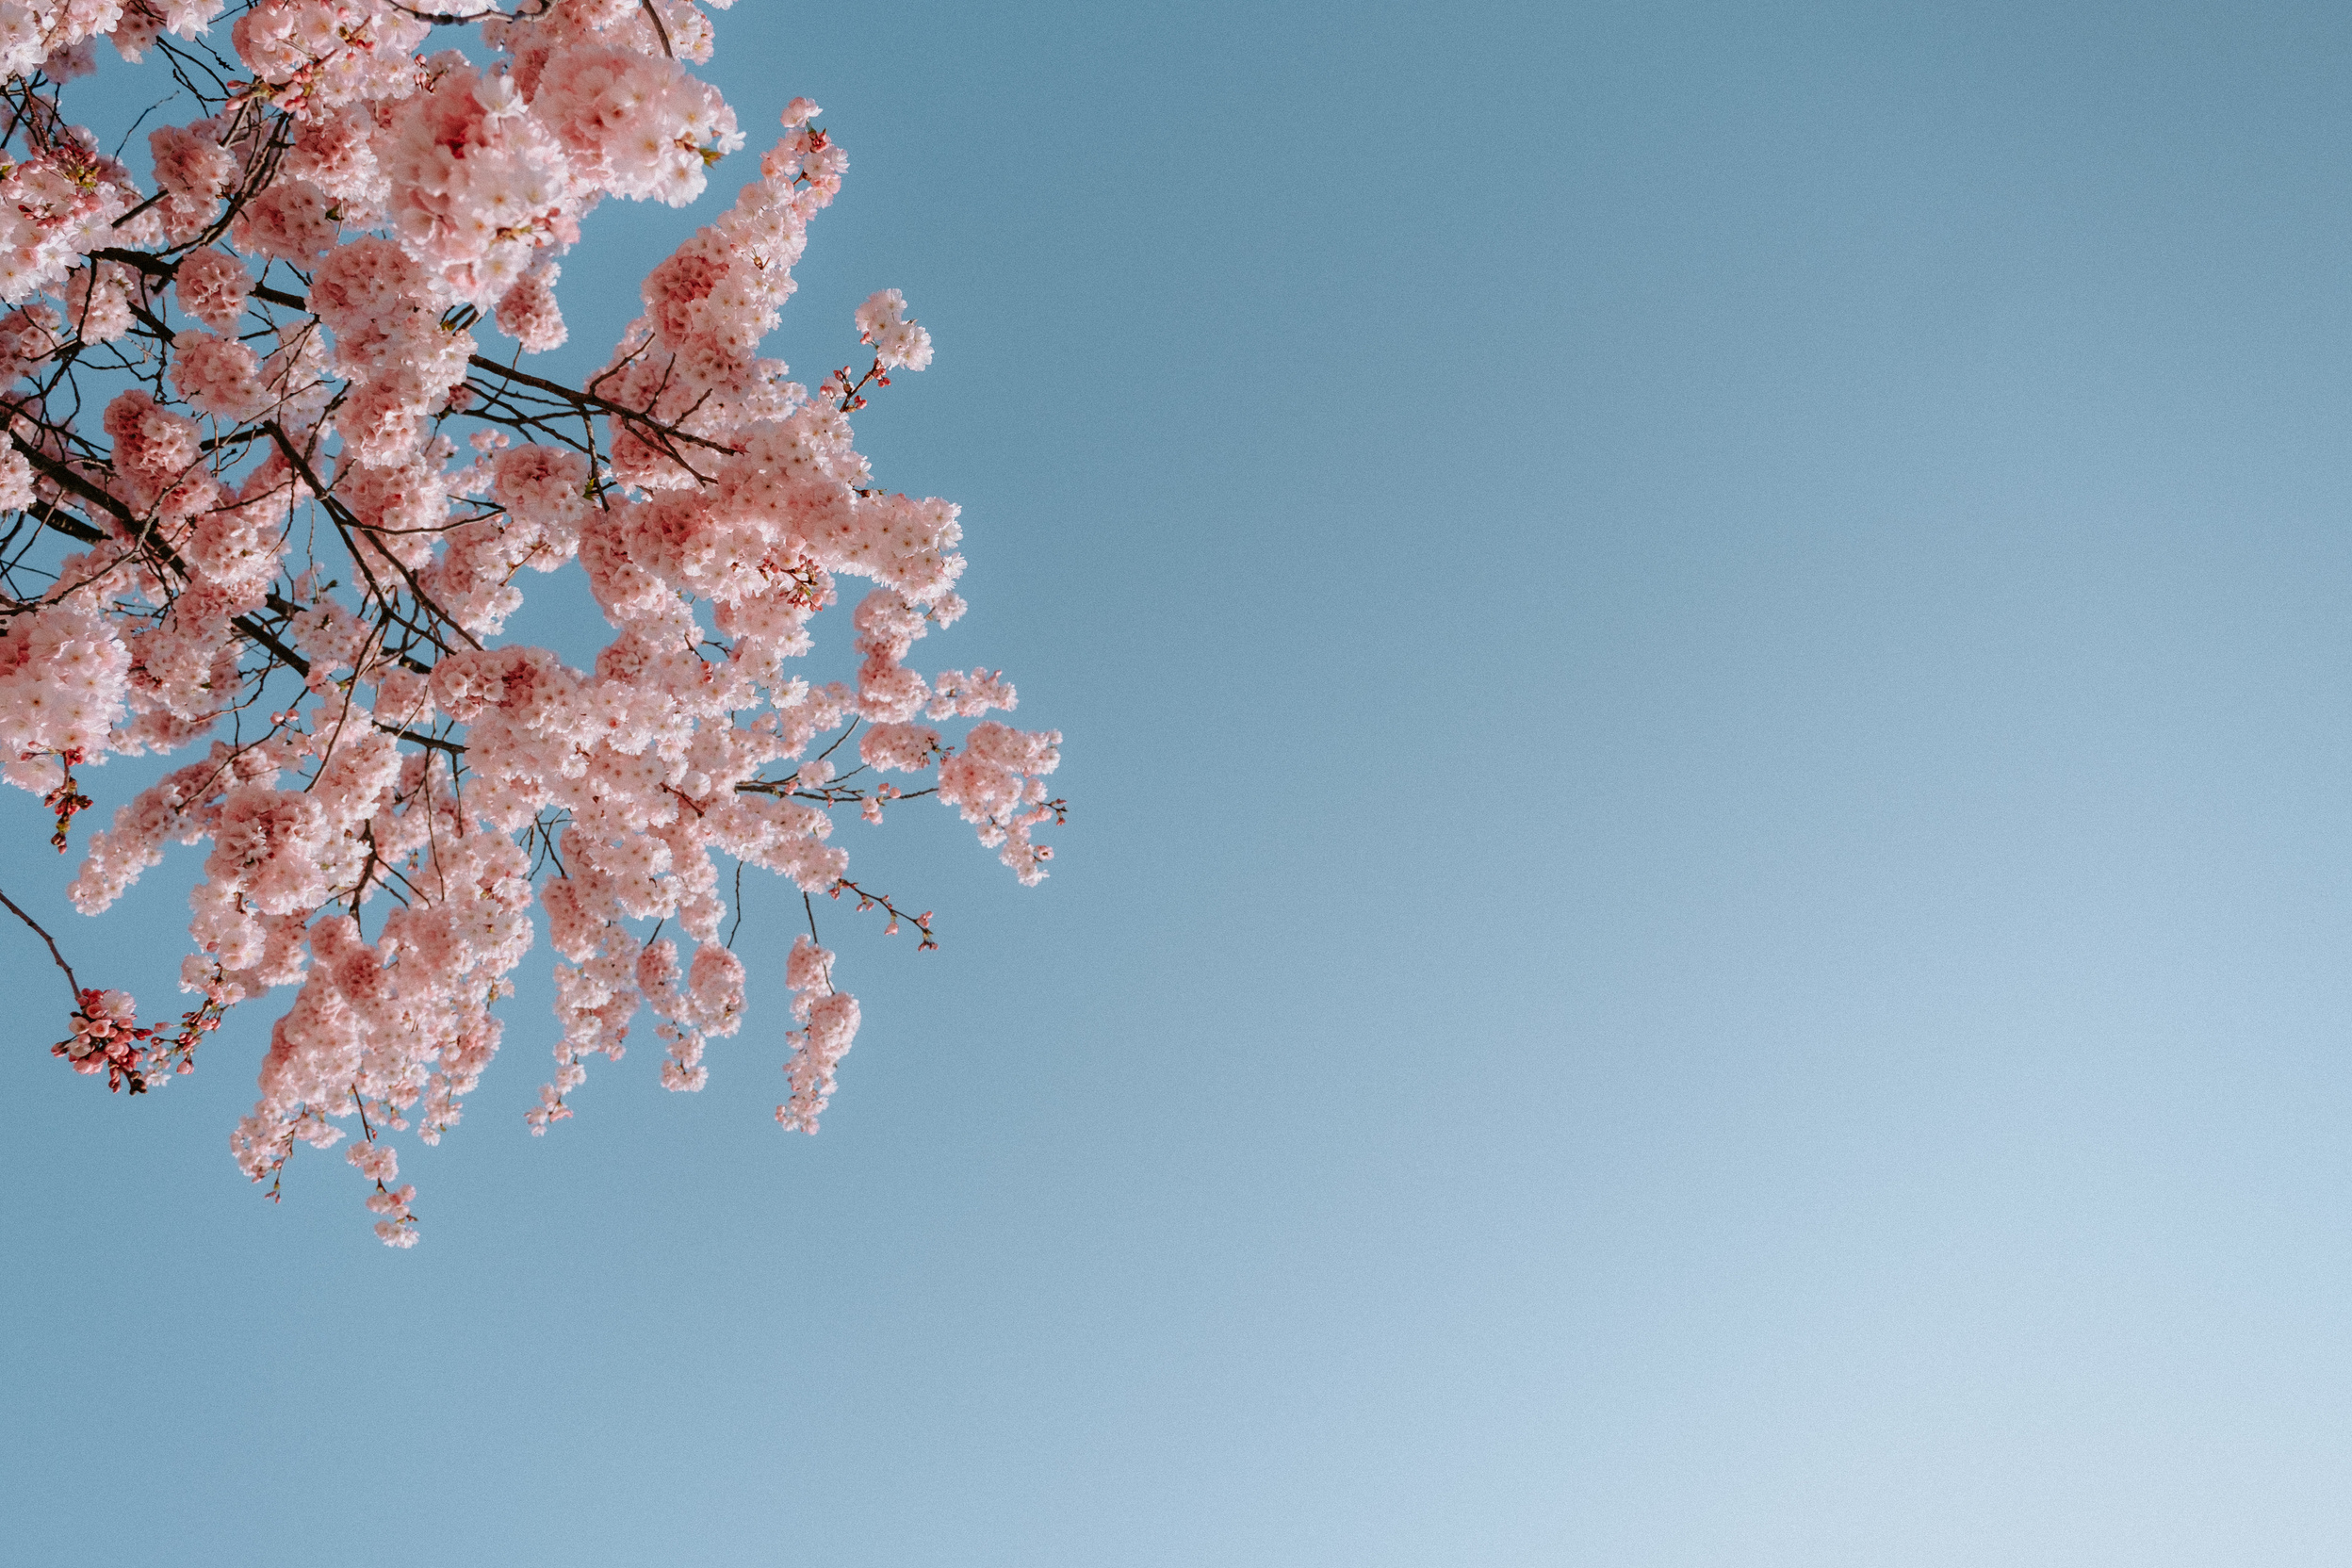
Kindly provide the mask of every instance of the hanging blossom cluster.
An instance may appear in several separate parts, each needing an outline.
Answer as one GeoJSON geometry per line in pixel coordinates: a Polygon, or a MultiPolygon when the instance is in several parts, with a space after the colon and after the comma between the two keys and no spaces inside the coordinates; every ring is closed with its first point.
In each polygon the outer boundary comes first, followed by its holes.
{"type": "Polygon", "coordinates": [[[885,491],[855,447],[850,418],[894,372],[923,369],[933,344],[894,288],[855,313],[870,360],[801,384],[763,352],[816,215],[838,194],[847,161],[807,99],[794,99],[754,182],[654,270],[603,368],[576,386],[520,368],[520,357],[566,343],[558,263],[606,198],[689,204],[745,139],[728,105],[688,69],[710,56],[714,0],[541,0],[455,15],[375,0],[0,0],[0,777],[41,797],[67,847],[89,770],[114,755],[187,754],[89,839],[71,900],[99,915],[173,843],[205,846],[181,984],[198,1002],[175,1025],[140,1025],[132,998],[74,981],[72,1032],[56,1054],[136,1093],[184,1070],[227,1007],[287,990],[234,1154],[274,1195],[292,1150],[344,1140],[387,1244],[413,1245],[417,1223],[390,1135],[439,1140],[499,1047],[498,1002],[543,917],[557,956],[555,1070],[527,1119],[534,1134],[571,1115],[591,1057],[615,1060],[648,1012],[669,1089],[704,1087],[707,1044],[743,1027],[746,980],[728,919],[746,866],[789,878],[811,916],[785,966],[793,1001],[780,1125],[814,1132],[860,1016],[815,937],[814,896],[844,897],[933,947],[931,919],[852,880],[834,821],[936,794],[1026,884],[1044,876],[1059,736],[1006,725],[1015,689],[987,668],[918,674],[914,645],[960,615],[957,508],[885,491]],[[199,115],[150,132],[145,182],[66,117],[62,100],[103,40],[128,60],[162,60],[199,115]],[[578,570],[612,632],[587,669],[500,636],[531,574],[578,570]],[[841,680],[797,674],[846,579],[860,579],[841,680]],[[455,28],[470,51],[428,48],[455,28]]]}

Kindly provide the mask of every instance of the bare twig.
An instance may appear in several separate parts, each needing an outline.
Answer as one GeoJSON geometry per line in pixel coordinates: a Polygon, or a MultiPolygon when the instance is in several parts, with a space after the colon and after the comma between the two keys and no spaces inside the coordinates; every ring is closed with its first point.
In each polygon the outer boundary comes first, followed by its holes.
{"type": "Polygon", "coordinates": [[[82,1004],[82,990],[73,970],[50,934],[27,913],[6,895],[5,891],[0,891],[0,905],[4,905],[41,939],[47,946],[57,965],[67,979],[73,995],[73,1008],[78,1012],[82,1004]]]}

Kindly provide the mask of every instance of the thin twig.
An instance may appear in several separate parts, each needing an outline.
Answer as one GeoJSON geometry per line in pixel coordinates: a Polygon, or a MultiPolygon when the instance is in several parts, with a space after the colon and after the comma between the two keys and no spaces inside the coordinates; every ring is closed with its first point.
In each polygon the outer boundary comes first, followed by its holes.
{"type": "Polygon", "coordinates": [[[652,22],[666,57],[675,60],[675,55],[668,33],[653,0],[640,0],[645,13],[652,22]]]}
{"type": "Polygon", "coordinates": [[[73,971],[51,935],[28,914],[6,895],[5,891],[0,891],[0,905],[4,905],[41,938],[48,947],[56,963],[68,980],[73,995],[74,1009],[78,1011],[82,1004],[82,990],[73,971]]]}

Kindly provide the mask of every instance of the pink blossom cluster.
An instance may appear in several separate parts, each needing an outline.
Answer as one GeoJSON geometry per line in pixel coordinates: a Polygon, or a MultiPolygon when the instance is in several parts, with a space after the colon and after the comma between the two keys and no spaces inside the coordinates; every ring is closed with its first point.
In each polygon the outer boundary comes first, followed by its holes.
{"type": "Polygon", "coordinates": [[[183,1074],[193,1070],[192,1050],[202,1036],[218,1026],[221,1010],[208,1001],[184,1015],[176,1031],[138,1024],[136,1000],[122,990],[79,989],[71,1036],[52,1047],[52,1054],[65,1059],[74,1071],[87,1074],[106,1073],[111,1088],[141,1093],[167,1073],[183,1074]]]}
{"type": "Polygon", "coordinates": [[[829,977],[834,956],[806,937],[797,937],[788,960],[787,978],[794,992],[793,1017],[804,1026],[791,1036],[794,1050],[787,1070],[792,1085],[791,1098],[776,1111],[776,1119],[783,1128],[815,1134],[819,1118],[836,1088],[835,1068],[853,1041],[859,1023],[859,1007],[855,996],[833,989],[829,977]]]}
{"type": "Polygon", "coordinates": [[[874,292],[855,314],[861,340],[874,347],[876,364],[883,369],[903,368],[919,371],[929,366],[934,352],[928,332],[905,314],[906,302],[902,291],[894,288],[874,292]]]}
{"type": "Polygon", "coordinates": [[[126,57],[135,59],[165,30],[188,37],[199,32],[222,10],[224,0],[10,0],[0,8],[0,74],[25,78],[44,70],[57,79],[87,74],[89,67],[79,53],[96,37],[108,37],[126,57]]]}
{"type": "Polygon", "coordinates": [[[367,1126],[368,1138],[349,1148],[346,1160],[375,1186],[366,1204],[369,1211],[384,1217],[373,1227],[380,1239],[396,1248],[413,1247],[418,1238],[416,1217],[411,1206],[415,1191],[413,1184],[392,1186],[398,1176],[398,1152],[388,1143],[375,1137],[372,1126],[367,1126]]]}
{"type": "Polygon", "coordinates": [[[0,633],[0,754],[8,758],[2,772],[10,783],[43,792],[56,788],[64,776],[66,755],[98,756],[109,749],[110,736],[124,715],[130,656],[113,624],[94,610],[71,601],[56,601],[13,617],[0,633]]]}
{"type": "MultiPolygon", "coordinates": [[[[885,804],[936,793],[1026,883],[1043,877],[1060,734],[1008,727],[1018,694],[999,671],[916,672],[914,645],[962,615],[959,509],[882,489],[850,428],[868,388],[930,364],[934,346],[896,288],[874,293],[854,315],[873,365],[802,383],[765,352],[815,217],[840,190],[847,160],[808,99],[793,99],[754,180],[653,270],[602,371],[576,389],[527,373],[482,342],[494,331],[531,353],[565,342],[559,264],[605,197],[688,204],[743,138],[730,107],[687,68],[710,57],[718,0],[553,0],[467,20],[380,0],[259,0],[238,11],[204,112],[150,135],[151,189],[61,118],[21,117],[0,186],[0,504],[34,514],[71,542],[40,591],[0,601],[0,768],[71,817],[75,765],[120,754],[201,752],[121,806],[90,843],[70,896],[98,915],[175,844],[204,846],[182,980],[203,1014],[287,990],[234,1153],[253,1180],[276,1182],[295,1150],[344,1140],[387,1245],[414,1245],[417,1221],[390,1137],[411,1131],[429,1145],[458,1121],[503,1035],[495,1008],[543,918],[555,956],[556,1069],[526,1119],[534,1135],[570,1116],[590,1057],[620,1060],[639,1012],[650,1014],[666,1088],[702,1089],[710,1044],[741,1032],[755,978],[733,950],[730,905],[745,866],[784,876],[811,913],[784,967],[792,1010],[780,1125],[814,1132],[860,1018],[813,933],[817,894],[901,910],[849,880],[835,812],[880,823],[885,804]],[[587,669],[500,636],[531,574],[578,570],[611,630],[587,669]],[[844,679],[800,675],[847,577],[871,585],[847,615],[844,679]],[[120,367],[86,433],[59,378],[120,367]],[[419,53],[436,28],[471,24],[473,48],[419,53]]],[[[102,35],[130,60],[160,48],[209,48],[221,0],[0,0],[0,49],[28,91],[53,93],[102,35]]],[[[111,1062],[137,1027],[129,997],[86,992],[67,1057],[111,1062]]]]}

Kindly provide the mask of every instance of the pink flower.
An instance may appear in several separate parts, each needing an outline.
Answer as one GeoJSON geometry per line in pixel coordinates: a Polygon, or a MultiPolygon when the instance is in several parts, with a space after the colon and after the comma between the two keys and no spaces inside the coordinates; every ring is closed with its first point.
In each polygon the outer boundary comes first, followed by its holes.
{"type": "Polygon", "coordinates": [[[0,6],[0,57],[22,90],[0,187],[0,504],[68,537],[10,588],[0,628],[0,776],[39,795],[62,848],[108,757],[185,752],[90,834],[68,896],[85,913],[109,910],[177,844],[196,849],[181,1022],[142,1025],[127,994],[85,990],[57,1056],[134,1093],[184,1070],[224,1008],[278,992],[253,1104],[229,1139],[240,1169],[266,1184],[341,1141],[379,1238],[404,1249],[420,1235],[398,1146],[453,1130],[503,1041],[502,1008],[542,914],[554,954],[555,1059],[526,1124],[538,1135],[589,1105],[592,1057],[621,1064],[635,1030],[650,1027],[666,1088],[706,1087],[778,977],[734,951],[743,871],[776,874],[811,923],[782,964],[792,1013],[780,1125],[815,1132],[861,1018],[813,932],[817,910],[936,939],[930,918],[853,880],[835,821],[934,792],[1026,882],[1042,877],[1060,738],[992,721],[1017,700],[1002,671],[918,672],[914,647],[961,616],[962,524],[953,502],[891,492],[858,446],[852,417],[892,371],[923,369],[934,346],[895,288],[873,293],[854,318],[872,362],[796,382],[768,350],[815,220],[840,190],[849,159],[803,97],[734,195],[650,272],[600,371],[571,387],[514,363],[567,342],[560,264],[608,197],[688,204],[743,139],[730,107],[690,69],[714,46],[708,17],[686,1],[581,0],[482,12],[466,50],[419,55],[435,24],[391,0],[253,0],[225,29],[243,74],[150,135],[153,190],[76,129],[60,98],[102,32],[131,61],[228,14],[222,0],[24,0],[0,6]],[[610,631],[586,669],[507,633],[543,574],[572,572],[610,631]]]}
{"type": "Polygon", "coordinates": [[[180,258],[173,283],[181,306],[201,323],[218,333],[234,333],[254,285],[251,274],[242,262],[215,247],[202,247],[180,258]]]}

